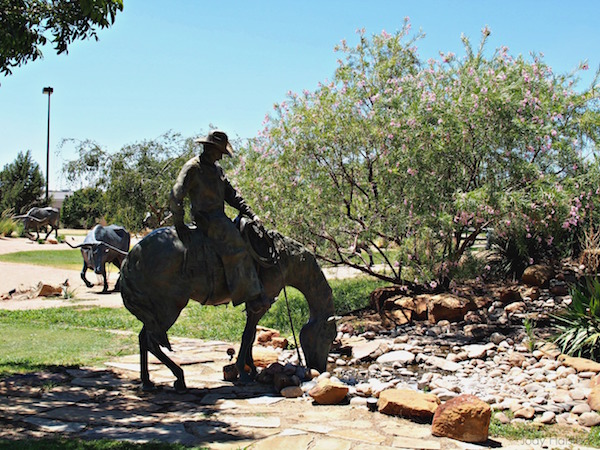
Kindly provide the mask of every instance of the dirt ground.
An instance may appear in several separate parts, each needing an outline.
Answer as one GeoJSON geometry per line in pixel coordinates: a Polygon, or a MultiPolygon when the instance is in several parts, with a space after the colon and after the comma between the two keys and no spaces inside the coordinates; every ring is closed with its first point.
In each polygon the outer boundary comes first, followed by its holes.
{"type": "MultiPolygon", "coordinates": [[[[0,299],[0,309],[14,310],[23,309],[35,309],[74,305],[82,305],[116,307],[122,306],[121,294],[110,292],[118,278],[118,270],[114,267],[107,267],[109,287],[109,294],[102,294],[102,279],[88,269],[87,279],[95,285],[91,288],[87,288],[80,276],[80,271],[34,265],[0,262],[0,298],[4,298],[10,291],[15,290],[10,299],[0,299]],[[58,297],[39,298],[41,297],[29,298],[29,294],[40,282],[57,287],[63,284],[68,280],[67,292],[72,294],[72,298],[66,299],[58,297]]],[[[10,238],[0,237],[0,254],[24,251],[68,249],[67,244],[40,244],[25,238],[10,238]]],[[[85,236],[75,236],[72,241],[73,245],[82,241],[85,236]]]]}

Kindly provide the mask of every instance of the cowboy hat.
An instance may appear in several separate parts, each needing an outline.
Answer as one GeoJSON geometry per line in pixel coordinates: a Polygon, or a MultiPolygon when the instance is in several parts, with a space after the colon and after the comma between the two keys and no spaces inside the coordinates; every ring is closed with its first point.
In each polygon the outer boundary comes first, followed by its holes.
{"type": "Polygon", "coordinates": [[[225,132],[218,130],[211,130],[207,136],[196,139],[194,142],[198,144],[211,144],[215,146],[224,154],[231,156],[233,156],[233,148],[229,142],[227,135],[225,132]]]}

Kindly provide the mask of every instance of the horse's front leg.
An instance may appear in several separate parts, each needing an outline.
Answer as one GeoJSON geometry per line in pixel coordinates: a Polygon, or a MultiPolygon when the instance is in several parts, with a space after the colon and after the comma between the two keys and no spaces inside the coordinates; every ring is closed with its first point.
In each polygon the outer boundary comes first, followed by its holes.
{"type": "Polygon", "coordinates": [[[236,367],[240,377],[240,382],[249,382],[253,380],[257,374],[257,370],[254,364],[252,354],[252,347],[256,334],[256,328],[259,321],[269,309],[269,305],[267,307],[252,311],[247,306],[246,311],[247,318],[245,328],[242,337],[241,345],[236,363],[236,367]],[[251,370],[250,374],[246,373],[245,368],[247,364],[251,370]]]}

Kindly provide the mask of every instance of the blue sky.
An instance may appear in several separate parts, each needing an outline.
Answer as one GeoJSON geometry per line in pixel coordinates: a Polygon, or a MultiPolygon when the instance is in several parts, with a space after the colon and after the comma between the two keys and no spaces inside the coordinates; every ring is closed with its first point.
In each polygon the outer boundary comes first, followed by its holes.
{"type": "Polygon", "coordinates": [[[212,124],[226,131],[231,137],[248,138],[256,135],[274,103],[285,100],[287,91],[315,90],[319,81],[331,79],[340,55],[332,50],[343,39],[355,45],[359,28],[365,28],[368,35],[401,29],[404,17],[409,17],[414,31],[421,29],[427,36],[418,45],[421,58],[437,57],[439,51],[462,54],[461,34],[465,34],[475,45],[479,42],[481,30],[486,24],[491,30],[488,51],[506,44],[513,55],[541,52],[556,74],[568,72],[587,59],[590,69],[583,74],[581,87],[587,86],[600,64],[600,2],[596,0],[507,0],[489,1],[327,0],[281,1],[125,0],[124,11],[119,14],[114,26],[99,33],[99,41],[80,41],[70,47],[69,54],[57,56],[51,47],[44,49],[44,58],[15,69],[12,75],[0,78],[0,168],[13,161],[20,151],[31,150],[33,158],[45,174],[46,157],[47,96],[42,94],[43,86],[52,86],[50,146],[50,189],[68,188],[61,173],[63,163],[76,157],[74,144],[59,145],[63,139],[93,140],[109,151],[115,151],[128,144],[156,138],[170,130],[188,137],[206,132],[212,124]]]}

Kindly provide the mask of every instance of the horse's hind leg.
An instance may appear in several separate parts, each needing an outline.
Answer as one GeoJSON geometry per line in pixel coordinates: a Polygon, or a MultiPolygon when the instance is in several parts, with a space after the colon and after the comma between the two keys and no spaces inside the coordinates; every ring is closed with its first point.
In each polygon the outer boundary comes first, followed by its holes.
{"type": "Polygon", "coordinates": [[[166,355],[163,352],[160,348],[159,345],[151,342],[149,346],[148,345],[148,350],[155,356],[166,366],[168,367],[176,378],[174,385],[174,387],[177,393],[183,393],[187,392],[187,388],[184,379],[184,373],[182,369],[173,361],[166,355]]]}
{"type": "Polygon", "coordinates": [[[155,390],[155,385],[150,380],[148,366],[148,340],[146,330],[144,326],[139,334],[140,360],[140,373],[142,384],[142,389],[145,391],[150,391],[155,390]]]}

